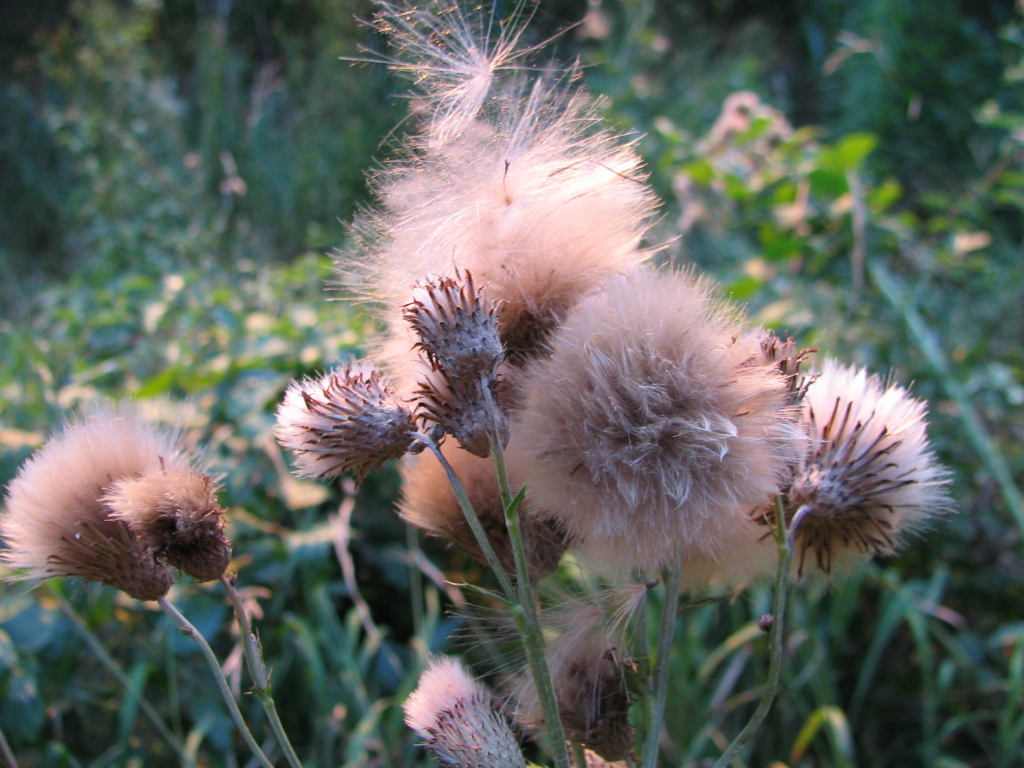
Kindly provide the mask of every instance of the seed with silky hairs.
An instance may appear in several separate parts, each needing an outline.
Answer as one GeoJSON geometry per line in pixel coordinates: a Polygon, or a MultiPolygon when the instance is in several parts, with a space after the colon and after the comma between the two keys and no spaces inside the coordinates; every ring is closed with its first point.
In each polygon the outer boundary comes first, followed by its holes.
{"type": "MultiPolygon", "coordinates": [[[[926,405],[899,386],[889,386],[865,371],[827,360],[820,375],[808,386],[803,405],[804,425],[811,439],[810,448],[783,495],[786,519],[796,526],[797,576],[810,569],[826,574],[850,569],[871,556],[892,554],[909,534],[919,529],[930,515],[949,510],[950,503],[945,490],[950,474],[937,463],[926,434],[926,405]]],[[[774,524],[775,509],[765,506],[756,513],[761,522],[774,524]]]]}
{"type": "Polygon", "coordinates": [[[391,459],[399,458],[412,448],[416,424],[412,414],[381,381],[378,373],[365,364],[353,363],[319,378],[292,382],[277,413],[276,435],[279,442],[295,454],[299,475],[323,479],[349,472],[358,484],[370,470],[378,468],[391,459]]]}
{"type": "Polygon", "coordinates": [[[216,580],[223,574],[231,560],[232,546],[224,534],[223,511],[217,504],[214,483],[208,476],[178,467],[162,466],[134,477],[122,479],[112,484],[103,499],[111,511],[110,518],[123,521],[150,546],[158,558],[201,582],[216,580]]]}
{"type": "Polygon", "coordinates": [[[504,358],[504,353],[497,325],[495,305],[488,306],[483,291],[476,288],[469,270],[464,273],[464,279],[456,272],[456,278],[436,277],[416,286],[413,291],[413,300],[403,307],[403,315],[420,339],[415,345],[424,352],[435,370],[443,370],[450,380],[467,382],[480,378],[487,380],[495,375],[504,358]]]}
{"type": "Polygon", "coordinates": [[[110,585],[139,600],[154,600],[165,595],[174,581],[173,569],[159,557],[148,539],[137,535],[125,521],[113,518],[105,497],[118,482],[133,479],[166,467],[173,472],[201,476],[176,432],[161,431],[145,423],[136,409],[126,405],[99,407],[87,419],[67,426],[62,433],[50,439],[21,469],[8,488],[5,513],[0,520],[0,536],[7,546],[0,559],[13,568],[24,569],[26,577],[40,579],[52,576],[79,577],[110,585]]]}
{"type": "Polygon", "coordinates": [[[434,657],[421,677],[417,688],[404,704],[407,725],[425,740],[425,745],[441,765],[456,768],[523,768],[526,764],[517,739],[505,717],[496,710],[491,695],[466,669],[458,659],[450,657],[434,657]]]}

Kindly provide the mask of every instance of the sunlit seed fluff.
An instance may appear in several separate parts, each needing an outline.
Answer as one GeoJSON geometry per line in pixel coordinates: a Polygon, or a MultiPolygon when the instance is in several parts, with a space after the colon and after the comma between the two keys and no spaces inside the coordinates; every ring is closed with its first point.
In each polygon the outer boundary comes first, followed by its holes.
{"type": "MultiPolygon", "coordinates": [[[[783,496],[787,520],[796,520],[796,564],[798,576],[810,570],[826,574],[851,569],[871,556],[892,554],[909,534],[919,530],[929,516],[949,510],[950,502],[945,489],[950,475],[937,462],[926,435],[926,405],[899,386],[886,386],[883,381],[861,369],[841,365],[834,360],[827,360],[817,378],[808,386],[803,405],[803,420],[812,443],[783,496]]],[[[761,509],[764,522],[775,520],[771,506],[761,509]]]]}
{"type": "MultiPolygon", "coordinates": [[[[619,644],[604,628],[604,617],[596,606],[573,607],[566,630],[552,640],[547,649],[547,660],[562,722],[568,740],[581,744],[604,759],[613,762],[625,759],[629,754],[633,744],[634,733],[629,721],[631,698],[627,685],[624,664],[619,644]]],[[[543,711],[532,676],[524,670],[513,687],[512,698],[516,701],[516,717],[529,730],[541,730],[544,726],[543,711]]]]}
{"type": "Polygon", "coordinates": [[[434,368],[443,371],[449,379],[467,382],[479,380],[492,381],[505,357],[498,330],[494,304],[488,305],[484,292],[474,285],[472,275],[468,271],[463,275],[457,275],[455,279],[444,277],[434,277],[414,287],[412,300],[403,307],[404,316],[418,337],[417,347],[423,351],[434,368]]]}
{"type": "MultiPolygon", "coordinates": [[[[431,534],[444,538],[481,563],[487,563],[459,504],[446,474],[437,458],[429,451],[407,458],[402,466],[402,497],[400,503],[401,516],[407,521],[431,534]]],[[[450,447],[447,443],[442,450],[462,484],[472,505],[503,568],[510,574],[515,574],[514,559],[493,462],[450,447]]],[[[565,532],[556,521],[534,518],[524,514],[520,519],[531,579],[538,580],[553,572],[568,544],[565,532]]]]}
{"type": "Polygon", "coordinates": [[[498,305],[498,321],[504,348],[516,364],[543,351],[544,343],[571,307],[610,274],[642,262],[648,255],[639,245],[648,228],[655,199],[641,169],[641,160],[629,142],[600,129],[600,117],[570,77],[549,76],[542,67],[505,76],[501,71],[522,52],[515,46],[523,28],[515,23],[501,27],[497,43],[489,43],[487,25],[466,25],[452,4],[430,3],[420,8],[386,6],[381,25],[399,49],[389,63],[425,85],[433,111],[426,130],[411,139],[407,160],[390,165],[374,179],[380,206],[355,222],[352,252],[338,263],[345,282],[379,306],[386,329],[379,341],[381,363],[399,379],[401,392],[409,378],[409,350],[415,339],[397,309],[409,301],[409,287],[432,275],[468,269],[498,305]]]}
{"type": "Polygon", "coordinates": [[[209,476],[197,472],[190,468],[163,465],[134,476],[115,481],[108,489],[103,500],[111,511],[110,518],[125,522],[155,553],[158,558],[201,582],[216,580],[223,574],[231,560],[231,545],[224,533],[223,512],[216,500],[215,487],[209,476]]]}
{"type": "Polygon", "coordinates": [[[72,576],[105,583],[143,601],[163,597],[175,580],[171,567],[158,559],[153,548],[144,537],[137,536],[123,520],[112,519],[105,498],[116,483],[165,468],[188,474],[198,474],[177,433],[157,429],[146,423],[136,409],[128,405],[98,408],[84,420],[70,424],[50,440],[25,463],[8,487],[4,513],[0,521],[0,536],[7,547],[0,557],[10,567],[24,570],[25,577],[39,579],[54,576],[72,576]]]}
{"type": "Polygon", "coordinates": [[[746,364],[756,366],[774,366],[786,380],[788,393],[787,400],[790,405],[798,405],[805,395],[807,386],[813,381],[813,376],[801,375],[801,368],[817,349],[813,348],[800,349],[792,338],[780,339],[774,332],[761,330],[753,334],[746,340],[748,344],[754,342],[754,353],[746,364]]]}
{"type": "Polygon", "coordinates": [[[378,373],[365,364],[352,363],[318,378],[292,382],[277,412],[276,435],[280,444],[294,453],[299,475],[317,478],[333,477],[348,471],[358,483],[372,470],[378,468],[389,460],[401,457],[412,447],[416,424],[412,414],[381,381],[378,373]]]}
{"type": "Polygon", "coordinates": [[[517,739],[505,717],[498,711],[488,690],[471,676],[460,660],[450,657],[436,657],[431,660],[417,687],[404,704],[407,725],[425,740],[425,745],[441,765],[457,768],[523,768],[526,764],[517,739]]]}
{"type": "Polygon", "coordinates": [[[536,363],[524,373],[524,404],[513,426],[508,460],[524,480],[534,513],[561,521],[589,561],[606,569],[652,568],[669,563],[683,563],[694,554],[715,554],[723,531],[742,522],[743,511],[775,493],[801,449],[795,414],[786,404],[786,381],[773,366],[749,364],[752,352],[732,312],[711,300],[708,285],[685,273],[665,274],[644,270],[610,279],[603,291],[580,303],[551,341],[551,356],[536,363]]]}

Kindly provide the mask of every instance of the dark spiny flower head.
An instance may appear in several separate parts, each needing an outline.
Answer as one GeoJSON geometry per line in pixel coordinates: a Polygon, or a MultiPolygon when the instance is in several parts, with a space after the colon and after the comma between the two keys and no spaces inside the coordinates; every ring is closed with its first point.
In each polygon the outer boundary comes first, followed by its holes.
{"type": "Polygon", "coordinates": [[[434,657],[421,677],[418,686],[404,704],[407,725],[425,740],[425,745],[442,765],[451,768],[525,768],[526,763],[516,737],[506,719],[495,707],[491,695],[466,669],[458,659],[450,657],[434,657]]]}
{"type": "Polygon", "coordinates": [[[125,405],[97,409],[86,420],[68,425],[63,432],[51,438],[23,467],[7,489],[6,511],[0,521],[0,536],[8,547],[0,557],[8,566],[25,570],[28,577],[73,576],[106,583],[139,600],[152,600],[164,596],[174,581],[173,571],[145,537],[138,536],[125,521],[113,517],[105,497],[117,483],[138,478],[166,467],[175,474],[202,477],[176,432],[161,431],[145,423],[135,408],[125,405]]]}
{"type": "Polygon", "coordinates": [[[224,573],[231,559],[231,545],[225,535],[222,516],[224,512],[217,503],[214,484],[210,477],[187,468],[162,465],[135,477],[125,478],[112,484],[102,499],[111,511],[110,518],[123,521],[153,550],[158,558],[201,582],[216,580],[224,573]]]}
{"type": "Polygon", "coordinates": [[[467,270],[462,278],[457,272],[455,279],[444,277],[434,277],[414,287],[412,301],[403,307],[403,315],[418,336],[417,347],[423,351],[434,369],[443,371],[450,380],[462,382],[493,379],[504,358],[496,317],[496,305],[488,306],[483,290],[478,290],[474,284],[471,273],[467,270]]]}
{"type": "Polygon", "coordinates": [[[507,445],[509,438],[509,430],[506,418],[498,402],[497,389],[497,379],[493,377],[480,377],[469,380],[449,377],[444,370],[430,370],[425,366],[421,366],[419,379],[419,389],[414,393],[418,398],[418,415],[426,420],[437,424],[447,433],[454,437],[464,449],[484,459],[490,455],[489,435],[500,441],[503,446],[507,445]]]}
{"type": "Polygon", "coordinates": [[[292,382],[277,413],[276,437],[284,447],[295,453],[299,475],[316,478],[333,477],[349,471],[359,483],[370,470],[378,468],[391,459],[399,458],[414,447],[415,420],[412,414],[380,380],[379,374],[364,364],[351,363],[319,378],[292,382]]]}
{"type": "Polygon", "coordinates": [[[795,340],[788,336],[783,340],[771,331],[757,331],[755,335],[757,349],[746,364],[754,366],[766,366],[775,368],[786,379],[788,396],[787,400],[790,405],[799,405],[806,393],[806,389],[813,380],[813,376],[801,375],[801,367],[812,354],[818,352],[816,348],[798,349],[795,340]]]}
{"type": "MultiPolygon", "coordinates": [[[[888,386],[867,372],[828,360],[819,376],[808,386],[803,405],[804,423],[812,444],[783,495],[786,518],[796,527],[797,575],[814,568],[826,575],[836,570],[848,570],[870,556],[893,554],[907,534],[919,529],[929,515],[949,509],[945,488],[949,473],[937,464],[926,434],[926,405],[899,386],[888,386]]],[[[762,522],[774,523],[774,508],[762,507],[755,513],[762,522]]]]}

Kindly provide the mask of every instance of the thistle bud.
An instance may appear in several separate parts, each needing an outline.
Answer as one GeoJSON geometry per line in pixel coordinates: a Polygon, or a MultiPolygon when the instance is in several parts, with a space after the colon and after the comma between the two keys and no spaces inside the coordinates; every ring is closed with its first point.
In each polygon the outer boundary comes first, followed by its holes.
{"type": "Polygon", "coordinates": [[[442,765],[457,768],[524,768],[526,764],[517,739],[505,717],[498,712],[489,692],[471,676],[459,660],[449,657],[439,657],[431,660],[416,689],[405,702],[406,724],[425,740],[425,745],[442,765]]]}
{"type": "Polygon", "coordinates": [[[280,443],[296,455],[299,475],[316,478],[333,477],[349,471],[358,484],[370,470],[378,468],[391,459],[399,458],[411,449],[416,425],[412,414],[381,381],[378,373],[363,364],[352,363],[319,378],[292,382],[277,413],[276,435],[280,443]]]}
{"type": "MultiPolygon", "coordinates": [[[[827,575],[838,569],[848,569],[870,556],[892,554],[910,532],[917,530],[931,514],[949,509],[945,488],[950,476],[937,462],[926,435],[925,404],[897,386],[886,387],[879,378],[828,359],[821,374],[809,385],[803,405],[804,425],[811,439],[810,448],[782,496],[788,524],[796,526],[797,575],[812,567],[827,575]]],[[[759,521],[774,524],[775,510],[766,506],[758,511],[759,521]]]]}

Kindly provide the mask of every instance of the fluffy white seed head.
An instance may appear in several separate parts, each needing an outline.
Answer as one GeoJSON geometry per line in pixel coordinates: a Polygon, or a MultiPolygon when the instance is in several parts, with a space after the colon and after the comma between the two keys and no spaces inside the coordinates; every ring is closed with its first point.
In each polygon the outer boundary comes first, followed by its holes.
{"type": "Polygon", "coordinates": [[[434,657],[421,677],[417,688],[404,704],[407,725],[425,740],[425,745],[442,765],[454,768],[524,768],[526,763],[517,739],[505,717],[498,711],[489,692],[471,676],[460,660],[452,657],[434,657]]]}
{"type": "Polygon", "coordinates": [[[0,536],[6,545],[2,560],[34,580],[52,576],[77,576],[111,585],[138,599],[155,599],[164,595],[173,583],[173,572],[146,537],[137,535],[125,520],[112,517],[107,497],[121,484],[166,470],[186,483],[205,482],[191,455],[185,450],[179,433],[157,429],[146,423],[135,408],[127,405],[98,408],[83,420],[66,426],[25,463],[7,489],[6,510],[0,522],[0,536]]]}
{"type": "MultiPolygon", "coordinates": [[[[938,464],[926,435],[926,405],[899,386],[889,386],[864,370],[827,360],[817,378],[808,386],[803,405],[803,422],[812,442],[784,494],[786,518],[796,522],[797,574],[814,571],[826,575],[851,569],[869,557],[894,553],[909,534],[918,531],[930,516],[950,509],[946,490],[950,474],[938,464]]],[[[761,509],[763,522],[774,520],[772,508],[761,509]]]]}
{"type": "Polygon", "coordinates": [[[712,301],[708,286],[685,273],[667,274],[643,270],[609,280],[604,290],[580,303],[551,341],[551,356],[536,363],[524,373],[524,404],[513,427],[508,459],[525,482],[533,511],[560,520],[591,562],[604,568],[641,569],[685,560],[694,553],[717,556],[722,532],[742,520],[743,512],[778,491],[802,445],[794,411],[786,405],[786,380],[774,367],[750,363],[754,354],[733,313],[712,301]]]}

